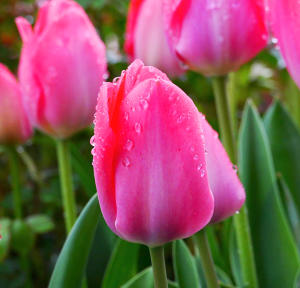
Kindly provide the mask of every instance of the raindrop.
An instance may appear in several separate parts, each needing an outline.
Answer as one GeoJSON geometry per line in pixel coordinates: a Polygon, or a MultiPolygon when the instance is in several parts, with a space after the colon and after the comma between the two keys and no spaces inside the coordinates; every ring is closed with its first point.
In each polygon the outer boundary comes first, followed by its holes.
{"type": "Polygon", "coordinates": [[[127,122],[129,118],[129,113],[127,112],[125,112],[124,114],[124,118],[127,122]]]}
{"type": "Polygon", "coordinates": [[[139,103],[140,103],[141,108],[145,110],[148,108],[149,104],[147,100],[145,99],[140,99],[139,103]]]}
{"type": "Polygon", "coordinates": [[[183,122],[184,118],[185,118],[184,115],[180,115],[177,119],[177,123],[179,124],[183,122]]]}
{"type": "Polygon", "coordinates": [[[123,166],[125,167],[129,167],[131,164],[131,163],[128,157],[125,157],[122,161],[123,166]]]}
{"type": "Polygon", "coordinates": [[[204,177],[205,173],[205,170],[203,168],[200,172],[200,176],[201,178],[204,177]]]}
{"type": "MultiPolygon", "coordinates": [[[[196,154],[193,156],[193,160],[197,161],[198,159],[199,161],[199,156],[200,155],[196,154]]],[[[201,164],[201,166],[202,166],[202,165],[201,164]]],[[[198,165],[198,167],[199,167],[199,166],[198,165]]],[[[201,170],[201,167],[200,168],[201,170]]]]}
{"type": "Polygon", "coordinates": [[[240,212],[241,211],[236,211],[235,214],[239,214],[240,212]]]}
{"type": "Polygon", "coordinates": [[[90,144],[93,146],[95,146],[95,136],[92,136],[90,140],[90,144]]]}
{"type": "Polygon", "coordinates": [[[237,165],[233,165],[232,167],[235,172],[237,173],[237,165]]]}
{"type": "Polygon", "coordinates": [[[128,139],[125,144],[124,148],[129,151],[131,151],[133,149],[134,145],[133,141],[129,139],[128,139]]]}
{"type": "Polygon", "coordinates": [[[96,152],[94,147],[91,151],[91,154],[94,156],[96,156],[96,152]]]}
{"type": "Polygon", "coordinates": [[[142,130],[142,128],[141,124],[137,122],[136,124],[135,122],[135,127],[134,127],[137,134],[140,134],[142,130]]]}
{"type": "Polygon", "coordinates": [[[115,83],[117,83],[119,81],[120,77],[115,77],[112,82],[115,83]]]}

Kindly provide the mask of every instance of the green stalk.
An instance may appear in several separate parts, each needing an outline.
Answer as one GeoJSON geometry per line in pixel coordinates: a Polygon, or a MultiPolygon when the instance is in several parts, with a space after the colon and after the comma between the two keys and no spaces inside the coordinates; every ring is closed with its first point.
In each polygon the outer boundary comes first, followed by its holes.
{"type": "Polygon", "coordinates": [[[205,229],[203,229],[196,234],[194,235],[194,239],[197,245],[200,254],[202,265],[204,271],[206,283],[208,288],[219,288],[219,286],[216,272],[214,264],[209,245],[205,229]]]}
{"type": "MultiPolygon", "coordinates": [[[[253,248],[251,239],[249,223],[246,204],[240,209],[240,213],[233,216],[236,233],[238,247],[238,251],[241,264],[243,279],[247,287],[253,288],[258,287],[257,277],[254,258],[253,248]]],[[[221,138],[224,146],[233,164],[237,162],[237,151],[235,139],[228,96],[226,88],[226,76],[220,76],[212,79],[217,111],[219,125],[220,127],[221,138]]]]}
{"type": "Polygon", "coordinates": [[[166,271],[164,256],[164,250],[163,246],[160,246],[156,247],[152,247],[154,248],[149,247],[151,259],[153,270],[154,276],[155,288],[168,288],[168,285],[166,271]]]}
{"type": "Polygon", "coordinates": [[[56,142],[58,162],[59,164],[59,170],[61,187],[62,195],[64,210],[65,221],[67,233],[69,233],[72,227],[76,220],[76,210],[75,197],[73,189],[72,180],[72,175],[70,159],[70,155],[67,142],[64,140],[57,140],[56,142]]]}
{"type": "Polygon", "coordinates": [[[15,216],[18,220],[22,218],[22,198],[21,194],[20,175],[18,159],[18,155],[15,146],[8,145],[6,148],[7,153],[9,160],[10,169],[12,185],[13,197],[14,212],[15,216]]]}

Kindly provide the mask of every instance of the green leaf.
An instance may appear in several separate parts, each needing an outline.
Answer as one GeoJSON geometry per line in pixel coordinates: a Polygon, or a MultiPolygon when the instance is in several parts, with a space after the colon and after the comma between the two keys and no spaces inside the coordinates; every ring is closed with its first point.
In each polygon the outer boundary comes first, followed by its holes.
{"type": "Polygon", "coordinates": [[[173,242],[173,256],[175,276],[180,288],[200,287],[200,280],[198,277],[197,269],[195,261],[192,256],[189,250],[185,244],[183,240],[178,240],[173,242]]]}
{"type": "Polygon", "coordinates": [[[114,249],[113,253],[111,257],[105,273],[102,285],[102,288],[119,288],[124,284],[132,277],[136,274],[137,270],[138,255],[139,249],[139,245],[137,244],[130,243],[126,241],[120,239],[117,243],[114,249]]]}
{"type": "Polygon", "coordinates": [[[153,272],[151,267],[149,267],[141,272],[135,276],[125,284],[121,287],[124,288],[153,288],[154,283],[153,272]]]}
{"type": "Polygon", "coordinates": [[[298,252],[280,200],[276,179],[274,166],[270,148],[265,130],[257,112],[253,106],[248,104],[244,113],[242,122],[240,135],[239,160],[240,176],[246,190],[252,238],[254,247],[256,264],[260,287],[273,287],[271,288],[293,287],[298,271],[300,262],[298,252]]]}
{"type": "Polygon", "coordinates": [[[24,255],[28,254],[33,247],[34,245],[35,239],[35,235],[31,228],[25,221],[20,219],[17,219],[13,221],[11,228],[11,247],[17,252],[22,255],[24,255]]]}
{"type": "Polygon", "coordinates": [[[85,270],[88,257],[94,234],[99,218],[100,210],[97,195],[94,195],[86,205],[73,227],[63,247],[56,264],[50,280],[49,288],[63,288],[68,287],[77,288],[82,287],[83,279],[85,275],[85,270]]]}
{"type": "Polygon", "coordinates": [[[38,215],[32,215],[26,218],[26,222],[30,227],[34,233],[45,233],[50,231],[54,229],[55,226],[54,223],[50,217],[46,215],[40,214],[38,215]]]}
{"type": "Polygon", "coordinates": [[[88,196],[90,197],[95,194],[96,190],[95,181],[94,181],[92,165],[91,166],[92,160],[91,161],[87,161],[87,159],[83,157],[80,151],[74,143],[70,143],[70,148],[72,160],[72,166],[79,177],[80,181],[80,183],[83,187],[88,196]]]}
{"type": "Polygon", "coordinates": [[[287,184],[297,206],[298,212],[300,214],[300,178],[299,174],[300,170],[300,133],[287,111],[280,103],[279,101],[276,101],[268,111],[264,119],[264,125],[268,136],[273,157],[276,171],[281,173],[287,184]]]}
{"type": "Polygon", "coordinates": [[[96,229],[92,246],[90,251],[89,256],[86,272],[88,285],[89,288],[96,288],[101,287],[101,282],[102,284],[104,274],[115,244],[118,237],[109,229],[104,220],[102,216],[96,229]]]}
{"type": "Polygon", "coordinates": [[[294,202],[290,192],[282,176],[278,175],[277,179],[281,200],[283,204],[285,212],[289,221],[290,226],[294,234],[296,241],[298,245],[298,248],[300,248],[300,218],[294,202]]]}
{"type": "Polygon", "coordinates": [[[7,255],[9,251],[10,245],[11,233],[10,229],[11,227],[11,223],[10,219],[6,218],[2,218],[1,220],[0,218],[0,233],[1,237],[0,244],[0,262],[4,260],[4,259],[7,255]]]}

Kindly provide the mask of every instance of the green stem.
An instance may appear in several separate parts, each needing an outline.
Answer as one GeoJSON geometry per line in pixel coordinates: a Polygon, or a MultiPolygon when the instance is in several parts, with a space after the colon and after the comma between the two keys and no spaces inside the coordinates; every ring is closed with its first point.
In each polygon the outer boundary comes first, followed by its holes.
{"type": "Polygon", "coordinates": [[[214,264],[209,245],[205,229],[204,229],[195,234],[194,238],[197,244],[199,251],[204,272],[207,285],[208,288],[218,288],[219,286],[216,272],[214,264]]]}
{"type": "MultiPolygon", "coordinates": [[[[257,277],[255,265],[253,249],[250,232],[249,222],[247,212],[247,207],[244,205],[240,211],[240,213],[234,215],[234,222],[237,240],[239,254],[244,282],[247,283],[247,286],[253,288],[258,287],[257,277]]],[[[218,117],[222,142],[233,164],[237,162],[237,151],[231,114],[226,86],[226,77],[223,76],[212,78],[218,117]]]]}
{"type": "Polygon", "coordinates": [[[166,271],[164,256],[164,250],[163,246],[160,246],[156,247],[152,247],[154,248],[149,247],[152,264],[154,276],[155,286],[155,288],[168,288],[168,285],[166,271]]]}
{"type": "Polygon", "coordinates": [[[15,146],[7,146],[6,148],[9,161],[10,168],[13,196],[13,201],[15,217],[18,219],[22,219],[22,198],[21,194],[20,175],[18,159],[18,155],[15,146]]]}
{"type": "Polygon", "coordinates": [[[66,227],[67,232],[69,233],[76,219],[76,208],[75,199],[72,182],[72,175],[70,159],[70,155],[67,142],[64,140],[57,140],[56,142],[57,152],[59,167],[60,179],[62,195],[64,210],[65,221],[66,227]]]}

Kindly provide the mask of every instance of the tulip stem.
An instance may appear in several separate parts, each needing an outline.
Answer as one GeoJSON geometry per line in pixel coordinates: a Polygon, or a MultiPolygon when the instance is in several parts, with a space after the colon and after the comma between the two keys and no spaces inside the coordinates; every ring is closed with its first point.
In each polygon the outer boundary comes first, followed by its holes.
{"type": "Polygon", "coordinates": [[[206,282],[208,288],[219,288],[219,286],[216,272],[213,259],[211,253],[206,233],[205,229],[204,229],[195,234],[194,239],[197,245],[200,255],[201,259],[202,267],[204,271],[206,282]]]}
{"type": "MultiPolygon", "coordinates": [[[[238,214],[233,215],[239,254],[243,278],[246,286],[253,288],[258,287],[257,277],[252,243],[251,239],[249,223],[246,204],[244,205],[238,214]]],[[[237,162],[237,149],[235,140],[233,123],[229,104],[229,100],[226,85],[227,76],[219,76],[212,79],[218,119],[220,130],[221,138],[225,148],[233,164],[237,162]]]]}
{"type": "Polygon", "coordinates": [[[154,276],[155,288],[168,288],[168,285],[166,271],[164,255],[164,250],[163,246],[160,246],[156,247],[149,247],[151,259],[153,270],[154,276]]]}
{"type": "Polygon", "coordinates": [[[70,156],[68,144],[65,140],[57,140],[56,142],[58,162],[59,164],[59,170],[61,187],[62,195],[64,210],[65,222],[67,233],[69,233],[72,227],[76,220],[76,210],[75,197],[72,182],[72,173],[71,169],[70,156]]]}
{"type": "Polygon", "coordinates": [[[21,194],[20,175],[18,159],[18,154],[15,146],[8,146],[10,145],[6,146],[7,155],[8,155],[11,174],[11,181],[12,185],[13,197],[14,213],[16,218],[18,219],[22,218],[22,198],[21,194]]]}

